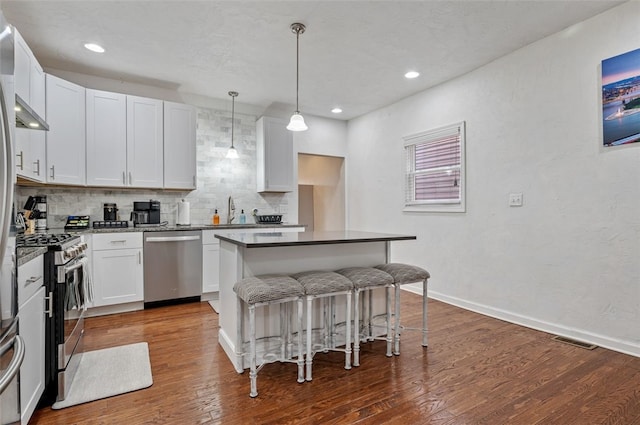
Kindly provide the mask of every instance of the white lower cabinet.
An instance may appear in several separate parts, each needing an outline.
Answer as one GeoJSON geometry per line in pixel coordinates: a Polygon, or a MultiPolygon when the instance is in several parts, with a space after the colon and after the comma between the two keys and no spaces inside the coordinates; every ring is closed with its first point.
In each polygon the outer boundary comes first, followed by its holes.
{"type": "Polygon", "coordinates": [[[220,254],[220,240],[214,236],[217,234],[225,234],[242,232],[245,233],[264,233],[287,232],[301,232],[306,231],[304,227],[265,228],[228,229],[212,230],[203,230],[202,234],[203,248],[202,252],[203,258],[202,283],[203,287],[202,290],[203,294],[215,292],[219,292],[220,281],[219,276],[220,254]]]}
{"type": "Polygon", "coordinates": [[[21,424],[28,423],[44,390],[45,368],[45,288],[43,284],[43,257],[41,256],[18,268],[18,302],[19,306],[18,313],[18,332],[24,341],[25,347],[25,355],[20,372],[21,424]]]}
{"type": "Polygon", "coordinates": [[[143,301],[144,295],[142,241],[142,232],[94,234],[92,240],[92,256],[94,291],[94,307],[143,301]]]}
{"type": "Polygon", "coordinates": [[[202,253],[203,257],[202,286],[202,293],[219,292],[219,243],[217,244],[207,244],[203,245],[202,253]]]}

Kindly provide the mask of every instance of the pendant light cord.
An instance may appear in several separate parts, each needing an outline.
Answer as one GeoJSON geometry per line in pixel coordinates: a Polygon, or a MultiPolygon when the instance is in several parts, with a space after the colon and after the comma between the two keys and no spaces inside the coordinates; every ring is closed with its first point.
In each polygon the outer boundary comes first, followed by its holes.
{"type": "Polygon", "coordinates": [[[232,96],[232,129],[231,140],[232,142],[231,147],[234,148],[234,123],[235,107],[234,109],[235,101],[235,96],[232,96]]]}
{"type": "Polygon", "coordinates": [[[232,129],[231,140],[231,148],[234,148],[234,131],[235,111],[235,97],[239,96],[238,95],[238,92],[234,91],[230,91],[229,93],[228,91],[228,95],[232,97],[232,126],[231,131],[232,129]]]}
{"type": "Polygon", "coordinates": [[[299,35],[300,31],[296,29],[296,114],[300,113],[299,112],[299,100],[298,102],[299,94],[299,35]]]}

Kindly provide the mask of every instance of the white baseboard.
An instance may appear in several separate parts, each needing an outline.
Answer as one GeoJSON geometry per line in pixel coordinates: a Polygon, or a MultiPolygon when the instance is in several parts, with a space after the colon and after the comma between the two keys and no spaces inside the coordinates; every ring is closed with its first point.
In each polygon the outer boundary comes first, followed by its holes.
{"type": "MultiPolygon", "coordinates": [[[[429,290],[428,294],[429,298],[444,302],[458,307],[529,328],[593,344],[608,349],[637,357],[640,357],[640,344],[636,344],[626,341],[616,339],[579,329],[571,328],[556,324],[521,315],[508,311],[446,295],[435,291],[429,290]]],[[[402,289],[422,296],[422,283],[417,284],[403,285],[402,289]]]]}

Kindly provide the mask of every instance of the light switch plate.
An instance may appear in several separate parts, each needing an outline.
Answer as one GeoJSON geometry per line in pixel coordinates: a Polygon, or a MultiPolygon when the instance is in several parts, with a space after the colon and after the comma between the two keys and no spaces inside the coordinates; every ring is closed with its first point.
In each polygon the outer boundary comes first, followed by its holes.
{"type": "Polygon", "coordinates": [[[519,207],[523,205],[523,194],[521,193],[510,193],[509,196],[509,206],[512,207],[519,207]]]}

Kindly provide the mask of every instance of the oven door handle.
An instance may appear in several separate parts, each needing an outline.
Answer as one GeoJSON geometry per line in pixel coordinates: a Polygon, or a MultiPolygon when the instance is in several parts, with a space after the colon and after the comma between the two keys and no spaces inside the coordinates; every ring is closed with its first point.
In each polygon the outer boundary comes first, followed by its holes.
{"type": "Polygon", "coordinates": [[[53,316],[53,292],[49,292],[49,294],[45,299],[48,303],[48,307],[45,311],[45,315],[46,315],[50,318],[54,317],[53,316]]]}
{"type": "Polygon", "coordinates": [[[15,335],[12,343],[14,350],[14,354],[12,359],[9,365],[6,370],[5,374],[0,378],[0,394],[5,390],[18,373],[24,359],[25,349],[23,339],[19,335],[15,335]]]}
{"type": "Polygon", "coordinates": [[[70,266],[64,266],[64,270],[65,274],[78,269],[84,266],[84,263],[81,261],[78,262],[70,266]]]}

